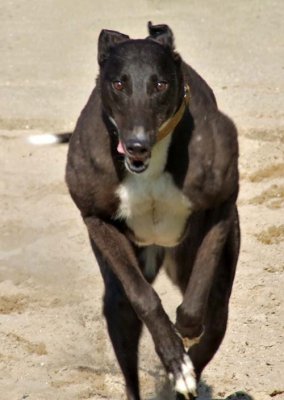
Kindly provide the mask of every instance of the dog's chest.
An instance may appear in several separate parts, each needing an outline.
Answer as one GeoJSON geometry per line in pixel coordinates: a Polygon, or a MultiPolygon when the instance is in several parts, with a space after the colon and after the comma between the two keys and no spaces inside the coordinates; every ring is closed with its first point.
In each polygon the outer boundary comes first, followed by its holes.
{"type": "Polygon", "coordinates": [[[134,232],[136,244],[144,246],[154,244],[167,247],[175,246],[179,242],[185,227],[186,222],[191,210],[191,203],[183,194],[174,183],[171,175],[167,172],[164,172],[157,177],[150,176],[142,177],[138,175],[129,174],[120,185],[117,192],[120,202],[117,217],[125,220],[127,225],[134,232]]]}

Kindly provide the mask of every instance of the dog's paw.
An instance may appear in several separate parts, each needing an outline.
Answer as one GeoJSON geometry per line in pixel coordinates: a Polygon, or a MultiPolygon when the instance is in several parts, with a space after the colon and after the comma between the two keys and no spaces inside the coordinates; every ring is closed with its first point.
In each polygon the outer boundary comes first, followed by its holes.
{"type": "Polygon", "coordinates": [[[194,369],[193,365],[188,355],[184,354],[183,361],[180,368],[180,372],[177,373],[175,377],[173,373],[169,373],[169,380],[173,383],[175,391],[183,395],[187,399],[191,399],[190,395],[197,396],[197,390],[196,392],[197,387],[194,369]]]}

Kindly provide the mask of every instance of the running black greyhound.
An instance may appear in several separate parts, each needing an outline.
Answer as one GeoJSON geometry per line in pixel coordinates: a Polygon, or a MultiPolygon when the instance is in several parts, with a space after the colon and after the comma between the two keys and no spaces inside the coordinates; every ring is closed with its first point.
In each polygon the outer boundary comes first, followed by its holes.
{"type": "Polygon", "coordinates": [[[196,394],[196,385],[206,364],[211,360],[220,345],[226,330],[229,302],[239,250],[240,237],[236,201],[238,193],[238,155],[237,132],[231,120],[219,111],[212,91],[207,84],[175,51],[172,30],[166,25],[154,25],[148,23],[149,35],[146,39],[134,40],[123,34],[108,30],[101,31],[98,46],[98,60],[100,71],[95,88],[82,112],[70,141],[66,177],[70,193],[80,211],[89,233],[91,244],[98,262],[105,285],[104,310],[110,338],[125,380],[128,400],[139,400],[138,361],[137,349],[143,323],[151,334],[157,352],[174,386],[177,399],[194,398],[196,394]],[[176,324],[172,323],[163,308],[159,296],[151,286],[162,265],[183,294],[183,302],[177,307],[176,324]]]}

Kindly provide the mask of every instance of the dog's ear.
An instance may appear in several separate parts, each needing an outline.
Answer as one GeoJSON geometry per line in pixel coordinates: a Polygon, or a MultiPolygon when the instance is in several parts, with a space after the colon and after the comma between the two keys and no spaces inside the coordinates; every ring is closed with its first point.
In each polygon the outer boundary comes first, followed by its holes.
{"type": "Polygon", "coordinates": [[[148,38],[157,42],[164,46],[169,48],[171,51],[174,59],[177,64],[181,64],[181,58],[179,54],[175,51],[174,36],[172,31],[169,27],[169,26],[165,24],[153,25],[151,21],[149,21],[148,24],[148,30],[150,35],[148,38]]]}
{"type": "Polygon", "coordinates": [[[129,40],[129,36],[115,31],[103,29],[100,34],[99,36],[98,43],[98,62],[100,66],[101,66],[108,57],[111,48],[124,41],[129,40]]]}
{"type": "Polygon", "coordinates": [[[153,25],[151,21],[149,21],[148,24],[148,30],[150,35],[149,38],[154,40],[165,46],[170,48],[170,49],[174,50],[174,38],[173,33],[169,26],[165,24],[153,25]]]}

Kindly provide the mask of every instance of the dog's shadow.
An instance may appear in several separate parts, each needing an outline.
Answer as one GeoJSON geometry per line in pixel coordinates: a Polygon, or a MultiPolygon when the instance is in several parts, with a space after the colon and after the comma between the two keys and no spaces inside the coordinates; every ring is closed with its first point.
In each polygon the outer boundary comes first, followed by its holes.
{"type": "MultiPolygon", "coordinates": [[[[230,395],[225,398],[212,398],[212,386],[207,385],[205,381],[201,381],[198,388],[199,396],[198,394],[197,400],[255,400],[250,395],[242,391],[236,392],[230,395]]],[[[164,382],[163,386],[157,387],[157,394],[153,397],[148,398],[147,400],[174,400],[175,398],[170,385],[169,382],[164,382]]]]}

